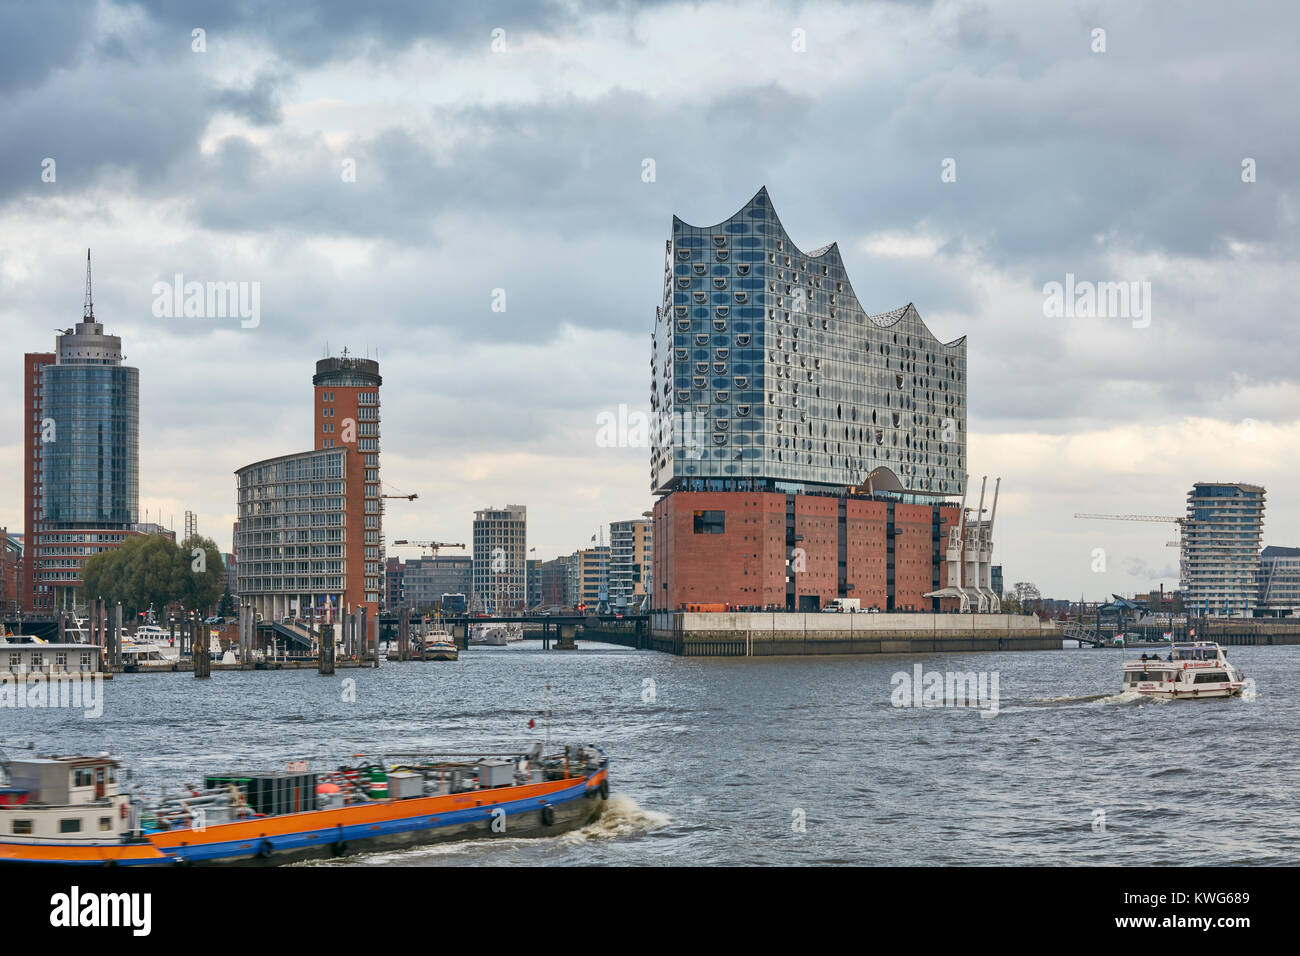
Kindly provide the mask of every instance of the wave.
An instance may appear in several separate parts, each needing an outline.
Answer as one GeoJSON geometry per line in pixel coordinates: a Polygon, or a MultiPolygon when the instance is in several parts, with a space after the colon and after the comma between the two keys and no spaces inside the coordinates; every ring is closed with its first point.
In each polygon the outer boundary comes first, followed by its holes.
{"type": "Polygon", "coordinates": [[[382,850],[355,854],[344,859],[304,861],[297,866],[332,866],[431,865],[431,858],[470,854],[478,855],[478,862],[491,864],[490,855],[508,850],[551,843],[558,845],[578,845],[590,842],[628,838],[662,829],[672,822],[668,814],[642,808],[629,794],[612,794],[600,818],[583,828],[553,837],[513,837],[477,838],[391,850],[382,850]]]}
{"type": "Polygon", "coordinates": [[[611,796],[604,812],[598,820],[581,829],[556,837],[561,841],[579,843],[595,840],[615,839],[648,833],[665,828],[672,822],[668,814],[642,808],[632,797],[624,793],[617,793],[611,796]]]}

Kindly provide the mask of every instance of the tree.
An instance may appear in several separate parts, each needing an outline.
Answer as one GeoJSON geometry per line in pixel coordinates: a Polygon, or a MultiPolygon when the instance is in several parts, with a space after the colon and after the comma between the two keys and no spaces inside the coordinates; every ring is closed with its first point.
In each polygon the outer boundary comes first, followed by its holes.
{"type": "Polygon", "coordinates": [[[222,581],[224,566],[220,551],[212,539],[201,536],[194,536],[183,541],[177,550],[173,583],[173,600],[181,601],[188,609],[209,613],[222,595],[222,581]]]}
{"type": "Polygon", "coordinates": [[[217,614],[227,619],[233,616],[234,612],[234,601],[227,582],[218,606],[217,614]]]}
{"type": "Polygon", "coordinates": [[[1041,594],[1036,586],[1031,582],[1016,582],[1011,591],[1012,598],[1019,609],[1025,612],[1037,610],[1041,603],[1041,594]]]}
{"type": "Polygon", "coordinates": [[[133,617],[152,606],[159,610],[174,602],[181,602],[194,611],[210,609],[221,596],[222,558],[214,542],[207,538],[197,537],[178,546],[163,535],[130,535],[118,549],[101,552],[88,559],[83,570],[84,591],[88,602],[102,597],[109,604],[121,603],[128,616],[133,617]],[[195,549],[201,549],[202,558],[195,554],[195,549]]]}

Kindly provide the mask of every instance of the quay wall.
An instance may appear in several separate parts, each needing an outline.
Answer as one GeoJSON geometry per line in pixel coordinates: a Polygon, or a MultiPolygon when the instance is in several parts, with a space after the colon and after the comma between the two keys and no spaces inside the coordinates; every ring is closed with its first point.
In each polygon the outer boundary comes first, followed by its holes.
{"type": "Polygon", "coordinates": [[[684,656],[749,656],[961,652],[966,651],[1061,650],[1062,638],[1055,624],[1027,615],[991,614],[938,614],[738,612],[709,613],[687,612],[655,612],[652,616],[650,645],[653,650],[684,656]]]}

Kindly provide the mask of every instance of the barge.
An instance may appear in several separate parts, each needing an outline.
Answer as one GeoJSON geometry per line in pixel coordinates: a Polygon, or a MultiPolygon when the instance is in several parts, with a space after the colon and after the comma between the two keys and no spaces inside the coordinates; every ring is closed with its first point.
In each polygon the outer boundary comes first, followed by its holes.
{"type": "Polygon", "coordinates": [[[163,865],[206,864],[271,865],[340,857],[353,852],[400,849],[433,843],[499,837],[546,837],[578,829],[597,820],[609,799],[609,759],[599,747],[576,746],[545,755],[537,744],[528,753],[459,759],[451,755],[431,755],[387,767],[382,760],[322,773],[309,772],[305,762],[293,762],[284,771],[219,773],[206,776],[201,787],[191,786],[149,804],[118,786],[119,762],[104,753],[97,756],[43,756],[2,761],[6,779],[0,789],[0,863],[68,865],[163,865]]]}

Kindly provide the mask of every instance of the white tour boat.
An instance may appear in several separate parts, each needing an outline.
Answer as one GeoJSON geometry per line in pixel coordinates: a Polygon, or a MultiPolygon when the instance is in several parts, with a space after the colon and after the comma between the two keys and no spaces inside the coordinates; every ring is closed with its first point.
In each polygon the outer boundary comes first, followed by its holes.
{"type": "Polygon", "coordinates": [[[523,640],[522,624],[516,623],[478,623],[471,626],[468,643],[472,645],[495,646],[501,646],[523,640]]]}
{"type": "Polygon", "coordinates": [[[159,626],[146,624],[138,627],[132,635],[122,637],[121,658],[124,666],[130,665],[147,667],[170,666],[179,662],[179,647],[171,643],[171,634],[159,626]]]}
{"type": "Polygon", "coordinates": [[[1161,657],[1159,653],[1143,654],[1140,658],[1123,661],[1123,690],[1136,692],[1147,696],[1182,699],[1241,696],[1244,686],[1244,675],[1228,661],[1224,648],[1213,642],[1172,643],[1167,656],[1161,657]]]}

